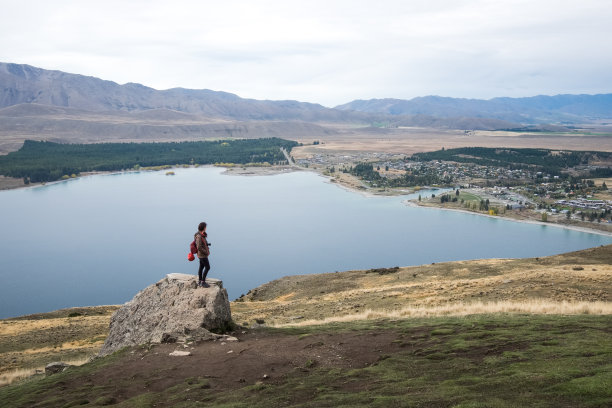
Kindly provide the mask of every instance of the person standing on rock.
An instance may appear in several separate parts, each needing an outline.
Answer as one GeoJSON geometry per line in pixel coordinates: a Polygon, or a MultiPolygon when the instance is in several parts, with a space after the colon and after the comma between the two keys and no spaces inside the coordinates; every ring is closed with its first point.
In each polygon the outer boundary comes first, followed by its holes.
{"type": "Polygon", "coordinates": [[[207,225],[205,222],[201,222],[198,226],[198,232],[195,233],[194,238],[196,244],[197,250],[197,255],[199,259],[199,264],[198,275],[199,281],[197,285],[206,288],[210,286],[205,282],[208,273],[210,269],[210,264],[208,258],[210,254],[209,244],[206,239],[207,235],[206,230],[207,225]]]}

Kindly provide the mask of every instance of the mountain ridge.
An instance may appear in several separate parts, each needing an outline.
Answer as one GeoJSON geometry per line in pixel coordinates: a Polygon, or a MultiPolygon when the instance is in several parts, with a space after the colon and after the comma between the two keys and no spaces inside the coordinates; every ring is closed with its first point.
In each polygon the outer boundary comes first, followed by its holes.
{"type": "Polygon", "coordinates": [[[164,90],[159,90],[137,83],[131,82],[121,85],[115,82],[94,77],[54,70],[47,70],[29,65],[0,62],[0,109],[19,104],[29,103],[76,108],[87,111],[131,112],[164,109],[213,118],[242,121],[273,120],[317,122],[336,122],[370,124],[377,122],[386,122],[393,126],[419,126],[425,117],[436,118],[427,120],[435,126],[458,128],[511,128],[521,124],[564,123],[591,123],[599,119],[612,119],[612,94],[581,95],[563,94],[551,96],[541,95],[520,98],[498,97],[489,100],[435,96],[421,96],[409,100],[392,98],[374,99],[359,99],[331,108],[319,104],[292,100],[260,100],[243,98],[231,93],[206,89],[190,89],[178,87],[164,90]],[[483,118],[490,122],[482,125],[483,118]]]}
{"type": "Polygon", "coordinates": [[[541,95],[520,98],[498,97],[486,100],[482,99],[458,98],[435,96],[416,97],[408,100],[391,98],[356,100],[334,107],[336,109],[370,113],[386,114],[395,116],[406,115],[428,115],[444,118],[462,116],[478,118],[486,118],[530,124],[553,122],[580,123],[601,119],[612,119],[612,94],[597,94],[593,95],[581,94],[560,94],[555,96],[541,95]]]}
{"type": "Polygon", "coordinates": [[[24,64],[0,63],[0,89],[4,89],[0,97],[0,108],[26,103],[71,107],[91,111],[123,111],[127,112],[157,109],[167,109],[182,112],[236,120],[292,120],[315,121],[370,121],[371,114],[348,112],[327,108],[317,104],[289,100],[281,101],[265,101],[243,98],[231,93],[206,89],[197,90],[182,88],[159,90],[135,83],[119,84],[115,82],[87,76],[43,69],[24,64]]]}

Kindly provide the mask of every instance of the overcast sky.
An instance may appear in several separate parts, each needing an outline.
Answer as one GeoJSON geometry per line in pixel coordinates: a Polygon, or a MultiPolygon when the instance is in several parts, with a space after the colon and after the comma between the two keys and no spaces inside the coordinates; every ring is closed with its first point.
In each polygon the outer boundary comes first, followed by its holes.
{"type": "Polygon", "coordinates": [[[39,67],[93,76],[121,83],[136,82],[158,89],[177,87],[220,90],[255,99],[293,99],[333,106],[353,100],[388,97],[405,99],[428,95],[474,98],[570,93],[612,93],[612,0],[606,0],[464,0],[290,1],[235,1],[227,0],[205,1],[56,0],[50,1],[0,0],[0,61],[29,64],[39,67]]]}

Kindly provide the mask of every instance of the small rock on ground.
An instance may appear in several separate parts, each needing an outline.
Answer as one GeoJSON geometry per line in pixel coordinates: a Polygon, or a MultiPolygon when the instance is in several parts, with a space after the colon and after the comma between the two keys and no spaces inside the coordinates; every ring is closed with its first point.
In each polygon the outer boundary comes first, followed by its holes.
{"type": "Polygon", "coordinates": [[[175,350],[168,355],[173,356],[191,356],[192,354],[191,352],[185,351],[175,350]]]}

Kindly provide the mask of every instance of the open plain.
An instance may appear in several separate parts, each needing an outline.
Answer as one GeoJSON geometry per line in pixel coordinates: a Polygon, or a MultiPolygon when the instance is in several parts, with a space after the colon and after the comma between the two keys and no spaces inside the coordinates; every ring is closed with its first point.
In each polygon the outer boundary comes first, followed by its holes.
{"type": "Polygon", "coordinates": [[[474,147],[541,148],[567,150],[579,150],[612,151],[612,126],[579,129],[574,132],[550,132],[463,130],[426,128],[381,128],[338,125],[325,125],[335,131],[322,137],[296,138],[306,146],[296,148],[291,152],[295,159],[309,157],[315,154],[343,154],[359,152],[376,152],[405,155],[409,155],[419,152],[434,151],[443,148],[474,147]],[[311,145],[316,140],[322,141],[317,145],[311,145]]]}

